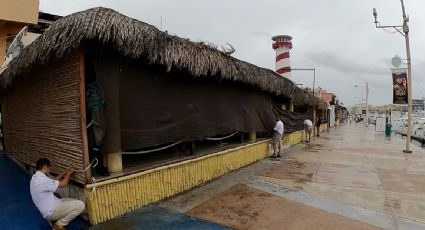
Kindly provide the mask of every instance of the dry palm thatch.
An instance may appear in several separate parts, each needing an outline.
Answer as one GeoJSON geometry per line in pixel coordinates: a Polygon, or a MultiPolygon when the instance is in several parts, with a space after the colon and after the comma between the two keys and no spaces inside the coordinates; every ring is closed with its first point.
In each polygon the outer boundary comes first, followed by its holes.
{"type": "Polygon", "coordinates": [[[166,66],[168,70],[172,68],[179,69],[185,69],[195,77],[219,76],[224,79],[240,82],[258,87],[265,91],[287,97],[294,98],[295,105],[310,105],[325,108],[326,104],[321,100],[306,93],[297,87],[293,82],[278,75],[274,72],[237,59],[211,45],[192,41],[165,33],[150,25],[123,15],[111,9],[103,8],[95,8],[72,14],[57,21],[41,36],[30,45],[24,49],[20,55],[9,64],[7,70],[3,72],[0,78],[0,90],[3,91],[10,87],[15,80],[29,72],[36,65],[47,65],[51,59],[56,59],[62,57],[86,42],[90,41],[91,46],[86,46],[85,49],[101,49],[109,46],[124,56],[131,59],[145,58],[151,63],[156,63],[166,66]]]}

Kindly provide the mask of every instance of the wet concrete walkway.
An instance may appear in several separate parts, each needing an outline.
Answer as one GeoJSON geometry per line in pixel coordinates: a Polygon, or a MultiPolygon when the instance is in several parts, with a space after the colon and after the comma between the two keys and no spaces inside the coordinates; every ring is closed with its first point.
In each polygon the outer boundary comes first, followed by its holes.
{"type": "Polygon", "coordinates": [[[227,230],[228,228],[206,221],[197,219],[186,215],[161,208],[155,205],[148,205],[134,212],[127,214],[123,217],[93,226],[88,229],[93,230],[115,230],[119,229],[132,230],[167,230],[171,229],[176,230],[227,230]]]}
{"type": "Polygon", "coordinates": [[[425,229],[425,150],[412,146],[413,154],[403,154],[404,141],[394,136],[391,141],[386,141],[383,133],[376,133],[373,126],[366,128],[358,123],[332,129],[309,144],[301,144],[286,151],[283,160],[275,161],[267,159],[245,168],[229,174],[219,179],[176,197],[159,203],[160,207],[183,213],[193,217],[209,221],[232,228],[241,229],[425,229]]]}

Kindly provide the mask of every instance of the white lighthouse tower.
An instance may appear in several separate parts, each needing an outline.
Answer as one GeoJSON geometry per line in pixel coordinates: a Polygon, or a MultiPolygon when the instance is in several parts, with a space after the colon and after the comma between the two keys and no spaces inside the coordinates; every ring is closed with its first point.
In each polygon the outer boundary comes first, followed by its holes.
{"type": "Polygon", "coordinates": [[[277,35],[272,37],[273,42],[272,46],[273,48],[276,52],[276,64],[275,71],[282,76],[291,80],[291,76],[290,57],[290,49],[292,49],[292,37],[287,35],[277,35]]]}

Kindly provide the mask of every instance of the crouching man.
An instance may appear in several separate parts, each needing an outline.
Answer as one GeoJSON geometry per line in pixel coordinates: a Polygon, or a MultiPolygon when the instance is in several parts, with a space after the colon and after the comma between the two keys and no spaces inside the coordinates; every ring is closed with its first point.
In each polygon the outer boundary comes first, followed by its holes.
{"type": "Polygon", "coordinates": [[[50,179],[48,176],[51,166],[50,161],[45,158],[37,160],[36,167],[37,171],[32,177],[30,184],[30,190],[32,199],[35,205],[41,213],[44,218],[53,222],[55,222],[52,229],[59,230],[65,229],[65,227],[68,223],[79,215],[85,209],[85,205],[82,201],[68,198],[62,199],[58,199],[53,193],[59,188],[65,187],[69,182],[70,175],[75,172],[73,167],[69,167],[54,179],[50,179]]]}

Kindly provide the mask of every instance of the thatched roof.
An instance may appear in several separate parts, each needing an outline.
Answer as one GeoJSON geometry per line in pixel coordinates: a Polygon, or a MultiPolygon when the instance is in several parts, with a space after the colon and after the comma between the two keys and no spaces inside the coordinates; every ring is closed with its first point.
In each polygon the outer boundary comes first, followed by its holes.
{"type": "Polygon", "coordinates": [[[150,25],[123,15],[111,9],[103,8],[95,8],[72,14],[56,21],[46,30],[44,34],[23,50],[21,54],[12,61],[0,77],[0,90],[3,91],[11,86],[16,79],[28,72],[36,65],[47,65],[52,58],[60,58],[87,41],[97,46],[86,46],[86,49],[98,49],[103,46],[111,47],[124,56],[132,59],[145,58],[151,63],[157,63],[165,66],[169,69],[185,69],[195,77],[219,76],[224,79],[240,82],[258,87],[265,91],[287,97],[294,98],[296,105],[314,105],[325,109],[326,105],[322,100],[307,93],[300,89],[291,81],[281,77],[274,72],[237,59],[209,45],[170,35],[150,25]]]}

